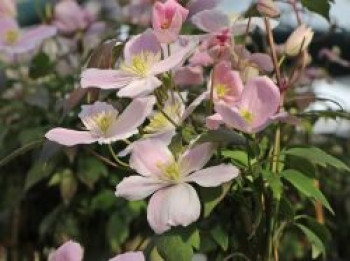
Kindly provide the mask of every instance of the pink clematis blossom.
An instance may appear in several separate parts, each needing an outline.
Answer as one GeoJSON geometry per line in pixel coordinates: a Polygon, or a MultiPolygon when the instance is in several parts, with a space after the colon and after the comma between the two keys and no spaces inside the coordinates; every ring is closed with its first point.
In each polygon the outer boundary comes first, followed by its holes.
{"type": "Polygon", "coordinates": [[[40,25],[40,26],[24,30],[19,27],[17,21],[11,18],[2,18],[0,21],[0,51],[4,52],[10,55],[21,54],[29,52],[35,49],[39,45],[46,39],[55,35],[57,30],[52,26],[40,25]]]}
{"type": "Polygon", "coordinates": [[[241,97],[243,89],[243,84],[239,74],[239,72],[231,70],[231,63],[223,61],[214,66],[212,77],[212,81],[208,85],[208,91],[210,92],[213,87],[213,98],[215,103],[222,101],[223,102],[229,104],[235,104],[241,97]]]}
{"type": "Polygon", "coordinates": [[[137,251],[133,252],[128,252],[124,254],[118,255],[115,257],[111,259],[108,260],[111,261],[145,261],[145,257],[143,253],[140,251],[137,251]]]}
{"type": "Polygon", "coordinates": [[[1,0],[0,3],[0,18],[7,17],[13,18],[17,16],[17,12],[16,1],[14,0],[1,0]]]}
{"type": "Polygon", "coordinates": [[[193,48],[192,44],[189,43],[186,47],[162,60],[161,57],[161,46],[158,40],[151,30],[148,30],[140,35],[136,36],[126,43],[124,50],[124,60],[121,64],[119,70],[110,70],[88,69],[83,72],[81,78],[81,88],[96,87],[103,89],[120,89],[118,93],[118,97],[128,97],[133,98],[147,95],[151,93],[162,84],[162,83],[156,76],[172,69],[180,65],[187,57],[193,48]]]}
{"type": "Polygon", "coordinates": [[[84,251],[80,244],[73,241],[68,241],[57,249],[54,253],[50,254],[48,261],[82,261],[83,257],[84,251]]]}
{"type": "Polygon", "coordinates": [[[145,121],[146,117],[150,114],[155,103],[155,97],[149,97],[139,98],[132,101],[121,114],[112,106],[104,102],[96,102],[92,105],[86,105],[82,107],[82,110],[79,116],[83,123],[86,129],[85,131],[79,131],[62,128],[55,128],[46,133],[45,137],[50,140],[66,146],[72,146],[80,144],[90,144],[96,142],[103,144],[107,144],[119,140],[127,139],[138,132],[138,127],[145,121]]]}
{"type": "Polygon", "coordinates": [[[124,197],[129,200],[140,200],[152,195],[147,210],[147,219],[152,229],[158,234],[160,234],[168,230],[173,226],[187,226],[199,218],[201,208],[199,199],[195,190],[189,183],[193,182],[204,187],[216,187],[235,178],[239,175],[239,171],[235,166],[223,164],[202,169],[211,158],[216,146],[210,143],[205,143],[191,147],[182,154],[175,158],[166,145],[162,142],[146,140],[137,145],[132,152],[130,159],[130,166],[140,174],[125,178],[116,186],[116,196],[124,197]]]}
{"type": "Polygon", "coordinates": [[[85,31],[95,20],[94,15],[87,9],[82,7],[74,0],[62,0],[55,6],[54,13],[54,24],[57,28],[60,33],[65,34],[71,34],[80,31],[85,31]]]}
{"type": "Polygon", "coordinates": [[[155,34],[160,42],[168,44],[176,41],[179,36],[180,30],[181,32],[182,25],[185,21],[188,15],[189,11],[178,3],[176,0],[168,0],[164,3],[156,2],[153,7],[153,16],[152,20],[153,28],[155,34]]]}
{"type": "Polygon", "coordinates": [[[203,84],[204,80],[203,74],[203,70],[201,66],[185,66],[179,68],[175,71],[174,78],[175,84],[180,87],[186,87],[203,84]]]}
{"type": "Polygon", "coordinates": [[[262,130],[271,122],[278,119],[281,115],[277,114],[280,102],[280,92],[277,86],[273,82],[272,80],[264,76],[265,77],[256,77],[249,80],[243,90],[241,98],[238,103],[232,106],[225,103],[221,102],[215,104],[215,110],[217,113],[207,119],[207,128],[217,128],[221,122],[225,123],[228,127],[236,129],[246,133],[250,133],[250,134],[258,132],[262,130]]]}
{"type": "Polygon", "coordinates": [[[223,0],[190,0],[186,6],[186,7],[189,11],[189,15],[190,17],[202,11],[207,10],[213,9],[217,7],[222,1],[223,0]]]}

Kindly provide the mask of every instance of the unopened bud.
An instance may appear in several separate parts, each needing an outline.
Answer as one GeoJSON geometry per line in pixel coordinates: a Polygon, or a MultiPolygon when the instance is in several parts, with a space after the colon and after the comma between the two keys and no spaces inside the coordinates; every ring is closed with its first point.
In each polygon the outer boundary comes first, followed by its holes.
{"type": "Polygon", "coordinates": [[[303,25],[299,26],[290,36],[287,41],[285,45],[285,53],[289,56],[293,57],[298,55],[300,53],[307,49],[311,42],[313,38],[314,33],[311,28],[303,24],[303,25]]]}
{"type": "Polygon", "coordinates": [[[278,7],[276,5],[273,0],[258,0],[257,5],[257,9],[261,15],[268,17],[274,18],[279,16],[280,15],[280,11],[278,7]]]}

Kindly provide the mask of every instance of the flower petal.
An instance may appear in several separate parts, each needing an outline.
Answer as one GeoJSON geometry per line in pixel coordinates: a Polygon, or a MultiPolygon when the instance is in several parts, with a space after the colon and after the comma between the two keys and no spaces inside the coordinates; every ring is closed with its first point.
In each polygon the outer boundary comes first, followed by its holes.
{"type": "Polygon", "coordinates": [[[165,165],[169,164],[174,162],[174,158],[171,152],[166,145],[162,141],[158,141],[153,139],[148,140],[140,141],[134,147],[131,154],[130,161],[130,167],[137,171],[140,174],[144,176],[153,176],[157,177],[162,175],[162,171],[159,167],[160,164],[165,165]]]}
{"type": "Polygon", "coordinates": [[[186,178],[186,182],[194,182],[201,186],[206,187],[215,187],[227,182],[235,178],[239,175],[239,169],[234,166],[222,164],[222,165],[215,166],[206,168],[195,172],[187,177],[186,178]]]}
{"type": "Polygon", "coordinates": [[[135,251],[137,252],[128,252],[117,256],[111,259],[108,260],[110,261],[145,261],[145,258],[143,252],[139,251],[135,251]]]}
{"type": "Polygon", "coordinates": [[[203,143],[199,145],[196,145],[190,148],[181,155],[179,159],[180,169],[180,171],[183,176],[187,176],[190,172],[196,171],[203,168],[213,155],[216,146],[212,143],[206,142],[208,143],[203,143]]]}
{"type": "Polygon", "coordinates": [[[50,140],[65,146],[74,146],[80,144],[90,144],[96,142],[98,139],[94,137],[87,131],[79,131],[62,128],[54,128],[45,134],[45,137],[50,140]]]}
{"type": "Polygon", "coordinates": [[[220,114],[218,113],[216,113],[212,115],[207,117],[206,120],[206,127],[211,130],[215,130],[219,128],[221,124],[223,124],[224,123],[222,118],[220,114]]]}
{"type": "Polygon", "coordinates": [[[269,55],[261,53],[255,53],[250,56],[249,61],[254,63],[259,66],[258,67],[267,72],[269,72],[273,71],[273,63],[271,58],[269,55]]]}
{"type": "Polygon", "coordinates": [[[29,29],[23,33],[21,39],[18,44],[22,45],[33,44],[33,43],[38,44],[42,41],[53,36],[57,34],[57,29],[52,26],[43,25],[29,29]]]}
{"type": "Polygon", "coordinates": [[[134,99],[119,116],[109,132],[109,136],[114,140],[119,140],[128,138],[134,134],[138,133],[138,127],[142,124],[152,111],[153,107],[155,103],[155,98],[153,95],[148,97],[134,99]]]}
{"type": "Polygon", "coordinates": [[[80,244],[77,243],[73,241],[68,241],[57,249],[54,253],[50,254],[49,259],[49,261],[81,261],[83,258],[83,249],[80,244]]]}
{"type": "Polygon", "coordinates": [[[210,33],[217,32],[229,27],[230,23],[228,16],[224,13],[218,10],[205,10],[203,11],[198,13],[192,17],[192,23],[202,30],[210,33]]]}
{"type": "Polygon", "coordinates": [[[152,229],[158,234],[160,234],[168,230],[173,226],[187,226],[197,220],[200,215],[200,202],[197,194],[193,187],[187,183],[183,183],[167,188],[162,189],[158,191],[151,197],[147,211],[147,219],[152,229]]]}
{"type": "Polygon", "coordinates": [[[116,187],[115,195],[118,197],[122,197],[128,200],[134,201],[143,199],[154,193],[156,191],[169,185],[168,184],[156,179],[147,177],[139,176],[132,176],[124,178],[116,187]]]}
{"type": "Polygon", "coordinates": [[[120,97],[127,97],[132,98],[139,97],[151,94],[155,89],[159,87],[163,83],[156,77],[150,76],[146,78],[136,79],[128,84],[128,85],[119,91],[117,95],[120,97]]]}
{"type": "Polygon", "coordinates": [[[86,70],[82,72],[81,77],[81,88],[97,87],[103,89],[116,89],[121,88],[129,84],[133,80],[136,78],[132,75],[121,71],[115,70],[107,70],[95,69],[91,68],[86,70]]]}

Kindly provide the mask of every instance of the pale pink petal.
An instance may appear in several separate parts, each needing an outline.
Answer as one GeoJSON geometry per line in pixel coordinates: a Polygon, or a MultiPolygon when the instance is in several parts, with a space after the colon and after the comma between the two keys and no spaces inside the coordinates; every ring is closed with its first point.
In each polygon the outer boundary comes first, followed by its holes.
{"type": "Polygon", "coordinates": [[[215,130],[219,128],[221,124],[223,124],[224,123],[222,118],[220,114],[218,113],[216,113],[212,115],[207,117],[206,120],[206,127],[211,130],[215,130]]]}
{"type": "Polygon", "coordinates": [[[184,67],[178,68],[175,73],[174,78],[175,84],[181,87],[184,86],[188,86],[199,85],[203,84],[204,79],[203,76],[203,71],[202,67],[198,66],[186,66],[184,67]]]}
{"type": "Polygon", "coordinates": [[[83,249],[80,244],[77,243],[73,241],[68,241],[60,247],[53,253],[49,255],[49,261],[82,261],[83,259],[83,249]]]}
{"type": "Polygon", "coordinates": [[[143,252],[139,251],[135,252],[128,252],[117,256],[111,259],[108,260],[110,261],[145,261],[145,258],[143,252]]]}
{"type": "Polygon", "coordinates": [[[173,226],[187,226],[196,221],[200,215],[200,202],[197,194],[193,187],[186,183],[183,183],[159,190],[151,197],[147,211],[147,219],[152,229],[158,234],[160,234],[168,230],[173,226]]]}
{"type": "Polygon", "coordinates": [[[97,87],[103,89],[116,89],[121,88],[126,86],[135,79],[135,76],[118,70],[107,70],[95,69],[87,69],[81,73],[81,88],[97,87]]]}
{"type": "Polygon", "coordinates": [[[240,114],[239,110],[235,107],[231,107],[224,103],[220,102],[215,104],[215,110],[221,117],[223,122],[229,127],[242,131],[246,133],[250,133],[252,132],[251,128],[248,123],[244,120],[240,114]]]}
{"type": "Polygon", "coordinates": [[[151,94],[157,88],[161,86],[162,82],[156,77],[152,76],[147,76],[149,77],[136,79],[131,82],[126,86],[120,90],[117,94],[120,97],[124,97],[133,98],[145,96],[151,94]]]}
{"type": "Polygon", "coordinates": [[[187,7],[189,10],[189,16],[192,16],[202,11],[207,10],[213,9],[219,5],[219,3],[223,0],[190,0],[187,5],[187,7]]]}
{"type": "Polygon", "coordinates": [[[149,29],[143,33],[134,37],[126,43],[124,50],[124,57],[127,64],[130,62],[133,56],[138,55],[143,52],[150,52],[156,54],[160,54],[161,50],[161,46],[157,38],[152,31],[152,30],[149,29]]]}
{"type": "Polygon", "coordinates": [[[196,51],[189,60],[190,64],[194,66],[208,66],[214,63],[214,61],[213,59],[207,51],[196,51]]]}
{"type": "Polygon", "coordinates": [[[205,166],[212,156],[215,150],[216,146],[212,143],[206,142],[208,143],[204,143],[197,145],[195,145],[187,150],[179,157],[180,171],[182,176],[186,176],[192,172],[201,169],[205,166]]]}
{"type": "Polygon", "coordinates": [[[263,124],[272,116],[277,112],[279,106],[280,100],[280,92],[278,88],[270,78],[263,76],[265,77],[256,77],[248,81],[243,91],[241,103],[241,108],[253,114],[253,120],[251,124],[253,128],[256,128],[263,124]]]}
{"type": "Polygon", "coordinates": [[[53,37],[57,32],[56,28],[52,26],[42,25],[37,27],[31,28],[23,32],[23,34],[19,42],[18,41],[18,45],[38,44],[39,44],[44,40],[48,38],[53,37]]]}
{"type": "Polygon", "coordinates": [[[165,166],[174,162],[174,158],[171,152],[168,148],[162,141],[159,141],[152,139],[138,142],[134,147],[131,154],[130,161],[130,167],[135,170],[140,174],[144,176],[149,176],[158,177],[162,176],[163,172],[159,166],[165,166]]]}
{"type": "Polygon", "coordinates": [[[185,181],[188,182],[194,182],[203,187],[215,187],[227,182],[235,178],[239,175],[239,169],[232,165],[227,165],[224,164],[220,165],[206,168],[195,172],[187,177],[186,177],[185,181]]]}
{"type": "Polygon", "coordinates": [[[97,137],[93,137],[88,131],[79,131],[62,128],[54,128],[45,134],[45,137],[50,140],[65,146],[74,146],[80,144],[90,144],[95,142],[99,139],[97,137]]]}
{"type": "Polygon", "coordinates": [[[205,93],[200,94],[186,109],[183,114],[181,118],[181,121],[183,121],[187,119],[204,100],[208,99],[210,94],[207,92],[203,92],[205,93]]]}
{"type": "Polygon", "coordinates": [[[123,179],[116,187],[115,195],[118,197],[122,197],[128,200],[135,201],[143,199],[154,193],[156,191],[169,185],[168,184],[152,177],[135,176],[131,176],[123,179]]]}
{"type": "Polygon", "coordinates": [[[259,66],[258,67],[267,72],[271,72],[274,69],[272,60],[270,56],[266,54],[260,53],[255,53],[250,56],[249,61],[254,63],[259,66]]]}
{"type": "Polygon", "coordinates": [[[114,140],[119,140],[126,139],[135,134],[138,133],[138,128],[146,119],[152,111],[153,107],[155,103],[155,97],[149,96],[150,97],[138,98],[133,100],[119,116],[109,132],[109,136],[114,140]]]}
{"type": "Polygon", "coordinates": [[[220,31],[228,27],[229,27],[230,23],[228,16],[222,12],[218,10],[205,10],[203,11],[198,13],[192,17],[192,23],[198,27],[200,29],[206,32],[210,32],[211,33],[220,31]]]}

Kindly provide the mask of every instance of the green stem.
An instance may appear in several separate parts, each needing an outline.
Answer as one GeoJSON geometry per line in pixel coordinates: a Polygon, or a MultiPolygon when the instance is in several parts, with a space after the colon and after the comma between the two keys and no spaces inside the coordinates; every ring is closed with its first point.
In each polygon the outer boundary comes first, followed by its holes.
{"type": "Polygon", "coordinates": [[[124,167],[129,168],[129,164],[126,163],[120,160],[114,151],[111,145],[112,144],[108,144],[108,147],[110,152],[112,156],[115,161],[115,162],[124,167]]]}

